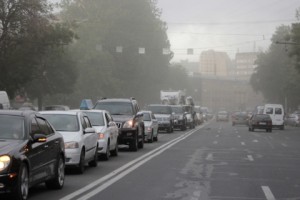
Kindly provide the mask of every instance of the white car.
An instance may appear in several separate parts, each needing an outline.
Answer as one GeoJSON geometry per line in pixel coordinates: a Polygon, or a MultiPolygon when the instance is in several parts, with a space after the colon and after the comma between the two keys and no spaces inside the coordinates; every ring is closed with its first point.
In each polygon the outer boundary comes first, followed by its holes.
{"type": "Polygon", "coordinates": [[[100,158],[104,160],[108,160],[111,154],[113,156],[118,156],[118,128],[116,124],[113,120],[109,112],[105,110],[84,110],[83,112],[88,116],[90,120],[92,125],[95,129],[97,133],[98,137],[98,154],[100,158]]]}
{"type": "Polygon", "coordinates": [[[41,113],[53,126],[57,131],[61,133],[64,139],[65,144],[66,162],[66,167],[75,167],[81,175],[84,171],[86,162],[92,167],[96,167],[98,159],[98,137],[94,128],[93,128],[87,115],[81,111],[43,111],[39,113],[41,113]]]}
{"type": "Polygon", "coordinates": [[[153,111],[141,111],[138,113],[142,113],[143,115],[144,127],[145,127],[144,131],[144,135],[145,141],[149,141],[147,142],[152,143],[154,141],[158,141],[158,122],[153,113],[151,112],[153,111]]]}

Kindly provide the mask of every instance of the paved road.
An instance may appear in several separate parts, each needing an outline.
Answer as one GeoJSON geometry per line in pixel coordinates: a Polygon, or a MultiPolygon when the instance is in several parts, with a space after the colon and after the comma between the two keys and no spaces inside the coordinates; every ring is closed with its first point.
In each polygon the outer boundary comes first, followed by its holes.
{"type": "Polygon", "coordinates": [[[136,152],[130,152],[124,148],[119,157],[113,158],[107,162],[99,162],[98,168],[87,168],[84,175],[68,174],[64,189],[60,191],[49,191],[42,185],[31,190],[30,200],[48,200],[56,199],[67,200],[71,199],[112,200],[122,200],[126,199],[135,200],[175,199],[184,200],[258,200],[262,199],[273,200],[296,200],[300,198],[300,128],[289,127],[284,130],[273,130],[272,134],[264,131],[249,132],[246,126],[233,126],[229,123],[213,121],[195,129],[182,132],[177,131],[171,134],[161,134],[158,143],[146,144],[143,150],[136,152]]]}

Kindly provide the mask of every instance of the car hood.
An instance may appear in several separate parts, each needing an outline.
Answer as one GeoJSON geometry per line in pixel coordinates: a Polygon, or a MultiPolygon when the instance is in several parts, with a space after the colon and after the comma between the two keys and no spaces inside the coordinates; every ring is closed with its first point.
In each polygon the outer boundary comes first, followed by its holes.
{"type": "Polygon", "coordinates": [[[152,121],[144,121],[144,126],[147,127],[151,126],[152,125],[152,121]]]}
{"type": "Polygon", "coordinates": [[[0,140],[0,154],[6,154],[12,151],[13,150],[15,150],[17,146],[19,146],[25,141],[21,140],[0,140]]]}
{"type": "Polygon", "coordinates": [[[157,118],[170,117],[172,115],[168,114],[155,114],[153,115],[157,118]]]}
{"type": "Polygon", "coordinates": [[[104,126],[93,126],[93,127],[96,131],[96,133],[104,133],[106,129],[106,127],[104,126]]]}
{"type": "Polygon", "coordinates": [[[63,137],[65,143],[68,142],[74,141],[79,142],[81,139],[81,135],[79,131],[77,132],[71,132],[63,131],[59,131],[59,132],[63,137]]]}
{"type": "Polygon", "coordinates": [[[134,118],[134,116],[130,115],[112,115],[113,120],[117,122],[124,122],[134,118]]]}

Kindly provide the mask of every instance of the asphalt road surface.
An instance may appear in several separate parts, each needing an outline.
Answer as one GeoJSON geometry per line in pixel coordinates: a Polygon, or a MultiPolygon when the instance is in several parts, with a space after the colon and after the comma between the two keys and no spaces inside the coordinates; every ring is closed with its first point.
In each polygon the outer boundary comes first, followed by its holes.
{"type": "Polygon", "coordinates": [[[186,132],[176,131],[170,134],[160,133],[158,142],[145,145],[144,149],[132,153],[124,147],[117,157],[113,157],[108,161],[100,161],[97,168],[87,168],[83,175],[71,173],[67,174],[64,188],[58,191],[52,190],[47,190],[43,184],[31,189],[29,200],[84,200],[88,199],[95,200],[194,200],[300,200],[300,128],[288,127],[284,130],[273,129],[272,133],[262,131],[249,132],[247,126],[231,126],[231,122],[217,122],[213,120],[186,132]]]}

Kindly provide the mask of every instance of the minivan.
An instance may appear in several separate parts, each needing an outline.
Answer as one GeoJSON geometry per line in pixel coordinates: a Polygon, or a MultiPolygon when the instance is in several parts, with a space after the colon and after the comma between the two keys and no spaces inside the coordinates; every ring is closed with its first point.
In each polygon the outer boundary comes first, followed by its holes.
{"type": "Polygon", "coordinates": [[[10,102],[6,91],[0,91],[0,109],[6,110],[10,109],[10,102]]]}
{"type": "Polygon", "coordinates": [[[272,127],[277,127],[281,129],[282,131],[284,128],[284,110],[282,105],[280,104],[265,104],[263,112],[263,114],[269,114],[272,120],[272,127]]]}

